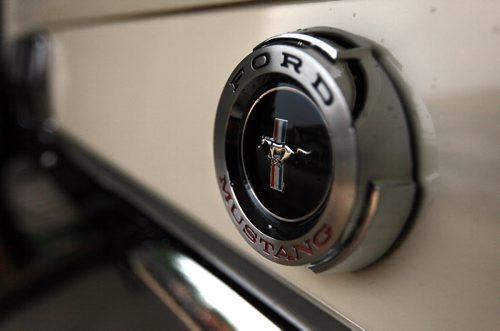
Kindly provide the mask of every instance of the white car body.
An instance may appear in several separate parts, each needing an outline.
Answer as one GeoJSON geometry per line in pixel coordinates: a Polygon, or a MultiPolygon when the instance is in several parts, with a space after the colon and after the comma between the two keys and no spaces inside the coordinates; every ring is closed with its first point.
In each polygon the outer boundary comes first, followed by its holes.
{"type": "Polygon", "coordinates": [[[389,0],[313,2],[175,1],[83,1],[42,0],[36,1],[6,1],[4,14],[7,40],[34,30],[47,30],[53,42],[51,89],[52,110],[61,130],[195,220],[201,226],[238,251],[335,311],[368,330],[493,330],[499,327],[500,275],[500,1],[393,1],[389,0]],[[359,272],[335,274],[327,273],[315,274],[306,268],[281,266],[263,259],[244,242],[232,223],[218,191],[213,158],[213,127],[217,105],[223,85],[236,64],[260,42],[273,35],[312,26],[330,26],[366,37],[384,46],[400,64],[402,75],[430,116],[421,125],[420,163],[425,168],[420,179],[425,195],[411,230],[397,249],[377,263],[359,272]]]}

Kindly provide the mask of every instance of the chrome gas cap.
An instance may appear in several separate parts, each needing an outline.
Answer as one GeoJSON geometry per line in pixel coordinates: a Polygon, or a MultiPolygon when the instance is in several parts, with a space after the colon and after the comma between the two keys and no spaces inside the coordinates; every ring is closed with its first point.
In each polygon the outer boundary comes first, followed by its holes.
{"type": "Polygon", "coordinates": [[[236,227],[251,247],[271,261],[286,265],[306,265],[316,272],[327,270],[352,271],[365,267],[383,255],[397,239],[408,218],[416,196],[411,135],[405,105],[393,80],[394,70],[388,70],[386,61],[381,61],[376,45],[365,39],[340,30],[327,28],[313,28],[276,36],[263,42],[237,65],[224,87],[217,111],[214,136],[214,148],[217,177],[223,200],[236,227]]]}

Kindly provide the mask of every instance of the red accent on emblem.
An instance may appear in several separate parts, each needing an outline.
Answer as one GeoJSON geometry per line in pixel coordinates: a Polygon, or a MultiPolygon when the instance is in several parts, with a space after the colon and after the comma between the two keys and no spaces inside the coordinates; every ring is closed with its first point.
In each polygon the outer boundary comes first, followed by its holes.
{"type": "Polygon", "coordinates": [[[332,235],[332,231],[331,227],[325,224],[317,231],[313,238],[313,242],[316,247],[320,248],[326,244],[331,239],[332,235]]]}
{"type": "Polygon", "coordinates": [[[278,249],[277,253],[273,256],[280,258],[281,257],[286,257],[288,261],[289,260],[295,260],[295,258],[291,255],[288,252],[285,248],[285,246],[280,246],[278,249]]]}
{"type": "Polygon", "coordinates": [[[268,251],[270,247],[273,252],[274,250],[274,245],[271,243],[262,238],[260,238],[260,243],[264,243],[264,247],[263,252],[269,255],[272,253],[268,251]]]}
{"type": "Polygon", "coordinates": [[[257,236],[255,232],[247,225],[245,225],[243,229],[243,231],[247,237],[251,242],[256,243],[256,240],[257,236]]]}
{"type": "Polygon", "coordinates": [[[300,251],[301,251],[311,256],[314,254],[313,250],[311,246],[310,241],[308,238],[305,242],[306,245],[294,245],[293,247],[295,250],[297,260],[298,259],[300,259],[299,252],[300,251]]]}
{"type": "Polygon", "coordinates": [[[224,198],[225,198],[226,201],[230,201],[232,198],[231,194],[226,188],[227,183],[228,183],[227,177],[225,174],[223,177],[219,178],[219,179],[221,183],[221,189],[225,194],[224,198]]]}

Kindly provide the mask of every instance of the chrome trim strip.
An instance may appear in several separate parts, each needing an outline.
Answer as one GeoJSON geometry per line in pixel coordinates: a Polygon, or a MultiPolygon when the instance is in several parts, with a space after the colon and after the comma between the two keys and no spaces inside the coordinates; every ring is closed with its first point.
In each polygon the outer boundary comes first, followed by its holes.
{"type": "Polygon", "coordinates": [[[171,310],[172,310],[179,319],[191,330],[197,331],[202,329],[190,315],[182,308],[181,304],[177,303],[173,297],[173,295],[166,290],[159,280],[142,262],[139,257],[131,256],[130,261],[132,269],[137,277],[171,310]]]}
{"type": "Polygon", "coordinates": [[[179,316],[191,330],[223,329],[246,330],[280,330],[282,326],[276,324],[210,271],[190,257],[168,244],[168,243],[150,243],[136,250],[129,256],[132,267],[137,276],[143,280],[149,288],[179,316]]]}
{"type": "Polygon", "coordinates": [[[306,294],[284,282],[269,272],[254,264],[199,227],[187,216],[182,214],[166,201],[160,199],[145,188],[102,160],[97,157],[68,135],[61,130],[56,133],[56,145],[61,154],[76,164],[102,186],[121,197],[145,214],[201,257],[207,261],[222,274],[259,302],[299,329],[308,330],[365,330],[340,314],[326,307],[306,294]]]}

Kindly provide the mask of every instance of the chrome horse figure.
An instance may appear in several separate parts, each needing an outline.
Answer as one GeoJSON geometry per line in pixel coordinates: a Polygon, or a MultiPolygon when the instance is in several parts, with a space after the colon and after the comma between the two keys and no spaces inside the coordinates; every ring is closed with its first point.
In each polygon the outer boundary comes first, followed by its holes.
{"type": "Polygon", "coordinates": [[[281,167],[288,159],[294,155],[302,154],[307,155],[311,154],[311,151],[307,151],[300,148],[298,148],[294,151],[288,146],[284,143],[280,143],[276,142],[272,137],[262,136],[261,144],[257,147],[260,148],[265,145],[267,145],[269,149],[269,153],[268,156],[271,160],[273,165],[277,165],[281,167]]]}

